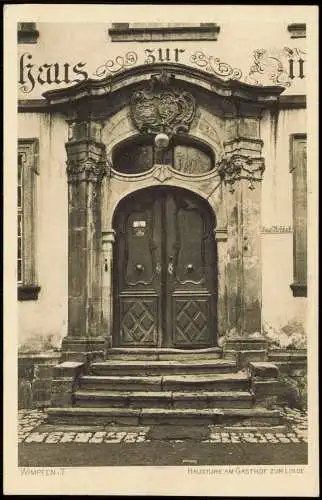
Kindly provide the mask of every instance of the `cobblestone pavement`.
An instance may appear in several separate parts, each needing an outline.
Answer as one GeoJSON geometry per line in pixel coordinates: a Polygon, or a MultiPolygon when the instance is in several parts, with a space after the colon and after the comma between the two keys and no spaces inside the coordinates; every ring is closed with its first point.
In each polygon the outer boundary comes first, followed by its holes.
{"type": "MultiPolygon", "coordinates": [[[[150,427],[132,427],[126,430],[117,427],[113,430],[78,432],[80,431],[67,431],[52,430],[48,432],[37,431],[37,428],[46,422],[47,415],[44,411],[37,409],[32,410],[19,410],[18,415],[18,443],[81,443],[134,443],[149,442],[147,435],[150,427]]],[[[228,431],[224,429],[218,431],[218,427],[209,426],[209,435],[207,439],[200,439],[201,442],[208,443],[298,443],[302,442],[307,443],[307,415],[297,410],[285,409],[284,414],[288,422],[288,430],[284,432],[269,431],[266,427],[263,431],[255,430],[251,432],[239,428],[236,432],[232,427],[228,431]]],[[[172,442],[184,442],[183,440],[175,439],[172,442]]]]}

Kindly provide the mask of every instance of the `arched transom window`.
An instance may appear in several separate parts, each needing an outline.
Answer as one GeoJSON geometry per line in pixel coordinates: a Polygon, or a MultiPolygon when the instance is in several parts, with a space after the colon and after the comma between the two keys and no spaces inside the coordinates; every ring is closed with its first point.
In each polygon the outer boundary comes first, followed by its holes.
{"type": "MultiPolygon", "coordinates": [[[[178,171],[191,175],[198,175],[206,173],[213,169],[215,165],[215,159],[212,150],[206,145],[194,139],[181,136],[174,136],[167,149],[164,153],[162,162],[171,166],[178,171]]],[[[158,160],[152,136],[143,137],[140,137],[126,141],[115,147],[113,153],[113,168],[121,173],[134,174],[150,170],[158,160]]]]}

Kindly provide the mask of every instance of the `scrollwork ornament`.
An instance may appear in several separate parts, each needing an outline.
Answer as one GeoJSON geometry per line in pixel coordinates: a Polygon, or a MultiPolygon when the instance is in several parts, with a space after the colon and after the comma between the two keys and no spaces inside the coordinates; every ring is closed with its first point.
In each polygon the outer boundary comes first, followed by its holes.
{"type": "Polygon", "coordinates": [[[132,51],[128,51],[124,56],[118,56],[114,59],[107,60],[105,63],[97,67],[93,74],[95,76],[100,78],[104,77],[109,74],[117,73],[123,70],[136,64],[138,60],[138,56],[136,52],[132,51]]]}
{"type": "Polygon", "coordinates": [[[242,78],[242,72],[239,68],[234,68],[226,62],[222,62],[218,57],[209,56],[201,51],[197,51],[190,56],[190,61],[194,64],[208,72],[214,74],[214,75],[223,79],[234,79],[238,80],[242,78]]]}

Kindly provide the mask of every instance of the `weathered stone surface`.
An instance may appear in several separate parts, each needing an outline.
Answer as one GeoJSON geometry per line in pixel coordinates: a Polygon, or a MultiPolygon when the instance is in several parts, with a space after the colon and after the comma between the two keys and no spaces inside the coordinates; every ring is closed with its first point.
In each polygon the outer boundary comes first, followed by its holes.
{"type": "Polygon", "coordinates": [[[80,362],[70,361],[66,361],[64,362],[59,364],[54,367],[54,377],[58,377],[62,378],[65,377],[69,377],[74,378],[80,375],[83,371],[84,367],[84,363],[80,362]]]}
{"type": "Polygon", "coordinates": [[[150,428],[147,434],[146,438],[153,440],[166,440],[181,439],[198,441],[199,440],[208,437],[209,431],[206,426],[191,426],[183,425],[185,426],[167,425],[161,425],[150,428]]]}
{"type": "Polygon", "coordinates": [[[247,336],[246,338],[238,337],[225,340],[224,347],[224,352],[229,351],[241,351],[243,352],[248,350],[253,351],[258,350],[256,351],[261,351],[266,350],[267,346],[266,340],[262,337],[257,337],[251,338],[247,336]]]}
{"type": "Polygon", "coordinates": [[[73,393],[74,377],[59,377],[61,378],[56,378],[52,380],[51,389],[51,397],[52,405],[63,407],[71,406],[73,402],[73,393]]]}
{"type": "Polygon", "coordinates": [[[153,376],[149,377],[119,376],[90,376],[83,376],[80,381],[81,383],[81,388],[104,389],[109,390],[130,391],[134,390],[139,391],[162,391],[162,377],[153,376]]]}
{"type": "Polygon", "coordinates": [[[250,363],[248,362],[262,361],[260,362],[265,361],[266,357],[266,350],[248,350],[244,351],[237,351],[236,354],[236,361],[238,369],[241,369],[245,367],[250,363]]]}
{"type": "Polygon", "coordinates": [[[50,408],[47,410],[49,423],[62,425],[65,424],[74,425],[72,424],[83,425],[91,424],[98,425],[107,425],[112,423],[128,425],[139,425],[139,420],[140,410],[131,408],[83,408],[73,407],[71,408],[50,408]]]}
{"type": "Polygon", "coordinates": [[[156,424],[173,425],[178,425],[182,424],[184,426],[190,423],[194,425],[206,425],[214,422],[214,414],[219,412],[217,410],[211,409],[171,409],[167,410],[154,408],[155,409],[147,408],[142,410],[140,416],[140,423],[150,425],[156,424]]]}
{"type": "Polygon", "coordinates": [[[25,440],[26,443],[33,443],[31,442],[41,443],[45,440],[48,434],[46,433],[34,432],[30,434],[25,440]]]}
{"type": "Polygon", "coordinates": [[[59,442],[60,442],[61,438],[62,438],[63,434],[62,432],[53,432],[49,434],[48,433],[47,439],[46,437],[45,443],[50,444],[55,444],[59,442]]]}
{"type": "Polygon", "coordinates": [[[84,365],[89,366],[92,361],[103,361],[105,358],[105,353],[102,349],[101,351],[93,351],[89,352],[85,351],[63,351],[62,356],[62,360],[63,362],[68,361],[80,362],[86,364],[84,365]]]}
{"type": "Polygon", "coordinates": [[[247,390],[249,386],[249,380],[246,374],[240,373],[235,373],[231,374],[227,374],[203,375],[197,375],[167,376],[163,377],[162,383],[164,390],[183,392],[187,391],[191,392],[200,391],[219,391],[242,390],[247,390]]]}
{"type": "Polygon", "coordinates": [[[282,394],[284,390],[282,384],[275,378],[271,379],[268,379],[264,380],[258,379],[254,379],[253,378],[251,388],[252,386],[252,391],[254,392],[256,399],[261,396],[265,396],[282,394]]]}
{"type": "Polygon", "coordinates": [[[109,360],[105,362],[97,363],[92,363],[91,368],[91,373],[99,375],[132,375],[143,376],[169,374],[190,374],[194,373],[201,374],[205,373],[214,374],[212,373],[234,372],[236,368],[236,362],[222,359],[216,359],[214,360],[160,360],[156,361],[152,360],[148,363],[141,360],[129,360],[125,361],[119,360],[109,360]]]}
{"type": "Polygon", "coordinates": [[[274,378],[278,377],[279,372],[278,367],[274,364],[270,362],[255,362],[255,361],[248,364],[250,372],[253,377],[264,378],[274,378]]]}

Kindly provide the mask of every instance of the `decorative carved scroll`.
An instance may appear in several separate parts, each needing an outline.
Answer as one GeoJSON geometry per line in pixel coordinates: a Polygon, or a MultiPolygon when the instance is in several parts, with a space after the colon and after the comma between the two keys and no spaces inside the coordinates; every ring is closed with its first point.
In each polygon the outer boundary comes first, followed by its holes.
{"type": "Polygon", "coordinates": [[[170,77],[163,74],[158,79],[156,74],[153,77],[150,90],[139,90],[132,95],[131,102],[131,108],[132,118],[136,127],[143,133],[156,134],[162,132],[171,135],[180,131],[187,132],[195,114],[195,101],[193,97],[190,93],[167,88],[170,77]]]}
{"type": "Polygon", "coordinates": [[[265,168],[264,163],[264,159],[260,157],[258,158],[254,158],[241,155],[233,155],[228,159],[223,159],[218,165],[218,171],[224,182],[230,186],[230,191],[234,193],[234,185],[237,180],[247,180],[249,183],[249,189],[255,189],[254,183],[262,180],[263,173],[265,168]]]}
{"type": "Polygon", "coordinates": [[[217,57],[209,56],[205,54],[201,51],[198,51],[190,56],[190,62],[191,62],[204,70],[217,76],[223,79],[235,79],[239,80],[242,76],[242,72],[239,68],[234,68],[227,63],[223,62],[217,57]]]}
{"type": "Polygon", "coordinates": [[[109,74],[113,74],[132,66],[136,64],[138,60],[138,56],[136,52],[130,51],[125,54],[125,56],[117,56],[114,60],[112,59],[108,60],[103,64],[97,67],[93,74],[98,77],[104,77],[109,74]]]}

